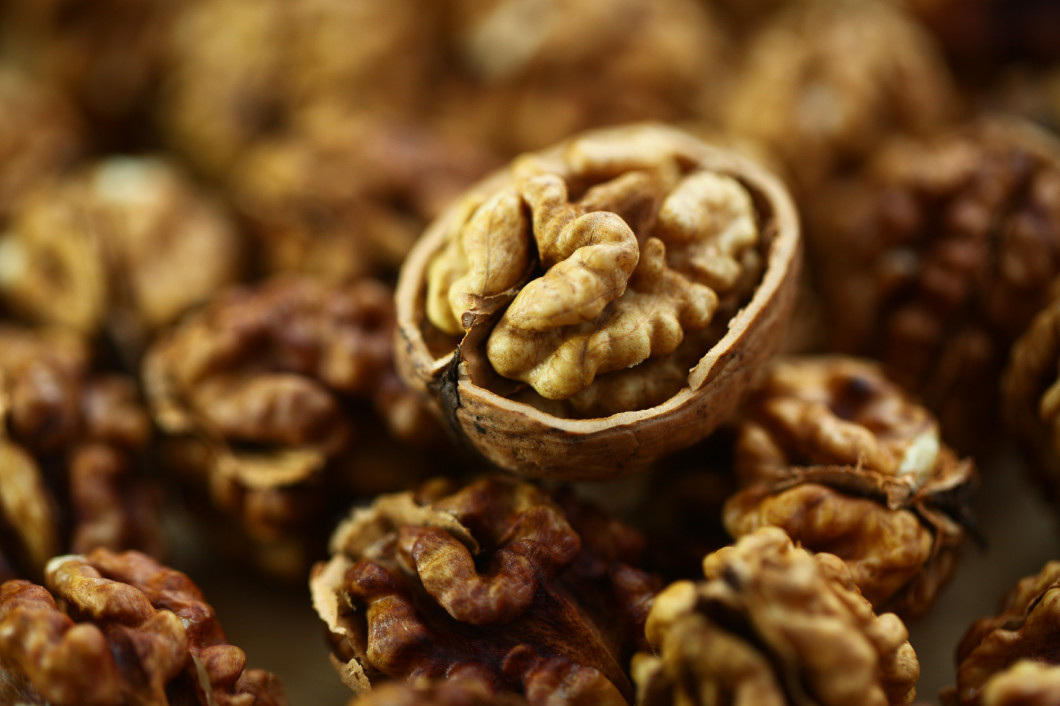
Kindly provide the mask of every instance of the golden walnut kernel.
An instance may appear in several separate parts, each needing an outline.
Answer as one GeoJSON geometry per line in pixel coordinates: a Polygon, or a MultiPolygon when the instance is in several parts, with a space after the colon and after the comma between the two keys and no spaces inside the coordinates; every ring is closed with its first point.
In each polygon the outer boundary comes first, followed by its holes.
{"type": "Polygon", "coordinates": [[[105,329],[133,362],[154,332],[238,277],[242,254],[240,237],[233,221],[212,197],[199,189],[177,166],[159,157],[109,157],[43,186],[21,202],[0,245],[0,293],[11,308],[29,320],[71,327],[91,337],[105,329]]]}
{"type": "MultiPolygon", "coordinates": [[[[971,625],[961,640],[957,650],[957,676],[955,689],[944,695],[946,703],[955,706],[987,706],[989,692],[1007,691],[1003,684],[991,686],[994,680],[1028,660],[1052,668],[1051,691],[1054,700],[1059,691],[1055,668],[1060,665],[1056,647],[1060,638],[1060,562],[1050,561],[1038,573],[1021,579],[1005,598],[997,615],[980,619],[971,625]]],[[[1012,703],[1046,703],[1046,701],[1013,701],[1012,703]]],[[[1006,700],[993,703],[1011,703],[1006,700]]]]}
{"type": "Polygon", "coordinates": [[[936,418],[885,377],[875,363],[842,357],[813,357],[775,360],[748,399],[736,442],[735,461],[741,490],[726,501],[723,517],[726,528],[737,538],[765,525],[779,526],[806,549],[837,555],[849,565],[854,582],[874,606],[913,616],[925,612],[954,571],[957,549],[965,538],[969,496],[977,476],[970,460],[960,460],[940,439],[936,418]]]}
{"type": "Polygon", "coordinates": [[[21,579],[0,584],[0,699],[5,703],[38,704],[56,706],[118,706],[183,704],[206,706],[282,706],[287,703],[280,680],[264,670],[246,669],[244,651],[228,643],[213,611],[189,577],[135,551],[116,553],[100,548],[85,555],[63,555],[50,560],[45,577],[46,588],[21,579]]]}
{"type": "Polygon", "coordinates": [[[860,197],[848,195],[835,207],[833,229],[820,239],[820,256],[814,261],[828,317],[832,348],[881,359],[889,377],[918,395],[938,415],[948,438],[960,448],[985,446],[997,417],[999,380],[1010,346],[1051,298],[1051,284],[1060,270],[1060,142],[1030,124],[1012,119],[988,118],[929,140],[894,140],[880,149],[859,179],[860,197]]]}
{"type": "Polygon", "coordinates": [[[460,435],[497,465],[530,476],[602,477],[640,467],[664,452],[690,445],[710,432],[737,403],[750,372],[776,349],[788,318],[799,261],[798,230],[790,200],[777,180],[740,156],[705,145],[684,132],[657,125],[632,125],[583,133],[542,152],[525,155],[473,188],[434,222],[403,264],[396,297],[401,341],[396,350],[399,372],[410,385],[430,394],[460,435]]]}
{"type": "Polygon", "coordinates": [[[764,528],[703,559],[704,580],[675,582],[657,595],[647,619],[646,635],[655,653],[640,653],[633,659],[633,671],[641,706],[693,703],[721,703],[737,706],[781,706],[812,703],[824,706],[883,706],[912,703],[920,667],[903,623],[893,614],[876,615],[868,601],[862,597],[843,562],[830,554],[812,554],[798,547],[778,528],[764,528]]]}
{"type": "Polygon", "coordinates": [[[392,367],[393,312],[392,289],[377,280],[365,279],[345,284],[326,284],[312,279],[285,277],[227,291],[159,337],[144,356],[143,380],[154,419],[165,436],[167,464],[189,482],[195,494],[207,494],[213,504],[251,543],[249,550],[264,567],[284,576],[302,576],[312,547],[324,548],[327,515],[345,505],[353,495],[403,487],[418,472],[416,448],[442,437],[434,419],[398,381],[392,367]],[[401,455],[386,450],[397,447],[396,439],[402,440],[401,455]]]}
{"type": "Polygon", "coordinates": [[[791,3],[770,17],[752,34],[740,67],[734,74],[722,110],[723,124],[730,132],[764,142],[780,156],[798,189],[804,191],[868,156],[873,148],[893,133],[922,133],[942,126],[953,115],[959,98],[942,57],[927,32],[895,5],[881,0],[812,0],[791,3]]]}
{"type": "Polygon", "coordinates": [[[980,693],[980,702],[982,706],[1049,706],[1056,703],[1060,697],[1060,666],[1038,662],[1027,658],[1018,662],[991,677],[986,683],[980,693]]]}
{"type": "Polygon", "coordinates": [[[61,330],[34,331],[7,324],[0,327],[0,553],[0,580],[17,577],[38,579],[51,556],[69,551],[82,552],[101,545],[115,550],[133,548],[157,552],[160,546],[157,499],[139,472],[138,459],[146,452],[150,437],[150,423],[132,378],[93,372],[87,346],[76,336],[61,330]]]}
{"type": "Polygon", "coordinates": [[[347,686],[359,693],[385,678],[410,681],[458,677],[481,681],[493,689],[523,694],[531,704],[625,704],[633,694],[624,667],[632,651],[642,644],[643,620],[655,588],[655,580],[633,567],[644,542],[633,530],[568,495],[556,500],[534,485],[493,475],[456,488],[447,481],[433,481],[414,491],[381,496],[370,507],[355,509],[332,536],[332,559],[314,567],[310,582],[314,606],[329,630],[335,665],[347,686]]]}

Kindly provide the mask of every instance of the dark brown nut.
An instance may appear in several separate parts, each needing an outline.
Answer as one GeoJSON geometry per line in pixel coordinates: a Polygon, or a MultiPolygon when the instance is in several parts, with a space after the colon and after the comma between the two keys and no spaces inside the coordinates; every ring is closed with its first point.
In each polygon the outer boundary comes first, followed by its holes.
{"type": "Polygon", "coordinates": [[[822,238],[815,264],[835,349],[882,359],[888,376],[915,393],[940,417],[946,438],[959,447],[976,450],[997,436],[989,431],[998,416],[998,386],[989,382],[999,379],[1010,346],[1051,298],[1050,285],[1060,270],[1060,146],[1054,138],[1024,122],[993,117],[927,141],[897,140],[881,149],[858,182],[861,198],[846,196],[847,213],[836,203],[834,229],[822,238]]]}
{"type": "Polygon", "coordinates": [[[189,577],[137,552],[114,553],[101,548],[84,555],[64,555],[50,560],[46,573],[46,588],[24,580],[11,580],[0,586],[0,698],[6,703],[51,704],[55,706],[115,706],[190,704],[205,706],[282,706],[287,703],[281,682],[269,672],[245,668],[246,656],[241,649],[228,643],[211,607],[189,577]]]}
{"type": "Polygon", "coordinates": [[[702,563],[706,580],[675,582],[657,595],[647,621],[646,635],[655,653],[639,653],[632,662],[641,706],[693,703],[721,703],[769,705],[806,704],[864,706],[908,704],[913,701],[920,666],[902,621],[892,613],[876,615],[868,601],[862,597],[843,562],[831,554],[812,554],[798,547],[778,528],[763,528],[706,557],[702,563]],[[715,695],[716,700],[701,700],[705,694],[715,695]]]}
{"type": "Polygon", "coordinates": [[[332,535],[332,558],[313,567],[310,583],[314,606],[330,632],[334,664],[346,685],[359,694],[380,680],[440,679],[457,676],[485,682],[492,689],[522,693],[531,704],[625,704],[633,694],[624,667],[632,651],[643,645],[643,621],[657,584],[651,577],[633,566],[644,543],[638,533],[568,495],[556,500],[532,484],[494,475],[455,489],[449,481],[433,481],[414,491],[381,496],[368,508],[355,509],[332,535]]]}
{"type": "MultiPolygon", "coordinates": [[[[302,578],[314,553],[323,552],[329,514],[348,504],[355,493],[402,487],[417,473],[415,443],[440,438],[437,424],[414,396],[398,384],[392,367],[393,315],[392,289],[377,280],[364,279],[348,284],[328,284],[304,278],[279,278],[224,293],[157,339],[144,358],[143,379],[152,415],[167,439],[167,462],[173,472],[186,479],[194,495],[208,495],[212,505],[236,524],[264,567],[282,576],[302,578]],[[362,463],[379,447],[398,444],[393,434],[402,434],[406,461],[382,468],[383,475],[374,478],[374,465],[362,463]]],[[[442,465],[435,459],[432,473],[442,465]]]]}
{"type": "Polygon", "coordinates": [[[927,610],[954,571],[958,548],[966,537],[970,513],[969,497],[977,479],[973,463],[959,457],[940,440],[937,421],[926,409],[912,401],[902,389],[885,377],[877,364],[845,357],[806,357],[774,361],[747,402],[735,449],[735,463],[742,489],[726,502],[723,515],[726,528],[736,537],[746,535],[765,525],[780,526],[805,549],[837,555],[850,566],[852,579],[874,606],[914,617],[927,610]]]}
{"type": "Polygon", "coordinates": [[[458,130],[481,140],[504,156],[543,148],[581,130],[639,120],[677,121],[695,119],[714,112],[728,54],[727,37],[705,3],[694,0],[621,0],[604,4],[586,0],[551,0],[530,4],[515,0],[459,0],[450,6],[451,78],[443,88],[443,120],[451,121],[458,130]]]}
{"type": "Polygon", "coordinates": [[[249,219],[261,244],[263,267],[268,272],[288,271],[307,272],[333,280],[368,275],[393,275],[424,227],[463,189],[495,164],[474,147],[446,136],[424,124],[353,115],[320,108],[304,119],[297,131],[277,138],[259,140],[238,160],[229,185],[236,208],[249,219]]]}
{"type": "MultiPolygon", "coordinates": [[[[997,694],[1009,690],[1003,681],[997,685],[992,685],[995,679],[1015,668],[1016,672],[1004,681],[1016,680],[1015,674],[1028,669],[1019,665],[1028,660],[1051,668],[1047,681],[1043,679],[1041,686],[1055,700],[1060,691],[1055,668],[1060,665],[1056,648],[1060,635],[1060,562],[1050,561],[1038,573],[1021,579],[1003,600],[997,615],[983,618],[972,624],[961,640],[957,650],[956,689],[946,695],[950,704],[962,706],[986,706],[989,692],[997,694]]],[[[996,703],[1048,703],[1048,701],[997,701],[996,703]]]]}
{"type": "Polygon", "coordinates": [[[741,67],[735,72],[723,109],[723,123],[731,132],[762,141],[773,148],[785,162],[798,192],[806,193],[825,179],[867,157],[873,148],[895,132],[923,133],[945,124],[955,112],[959,98],[948,69],[928,33],[894,5],[881,0],[813,0],[793,3],[766,21],[750,38],[741,67]]]}
{"type": "Polygon", "coordinates": [[[396,350],[398,371],[409,386],[430,396],[458,435],[498,466],[526,476],[597,479],[639,469],[658,456],[693,444],[714,429],[737,404],[749,376],[778,346],[790,312],[800,262],[799,231],[790,200],[780,182],[753,163],[666,126],[641,124],[585,132],[542,152],[527,154],[474,187],[432,224],[402,266],[396,296],[400,342],[396,350]]]}
{"type": "Polygon", "coordinates": [[[87,150],[87,134],[79,116],[64,94],[39,83],[10,65],[0,65],[0,104],[5,107],[0,113],[0,154],[4,167],[0,172],[0,222],[6,222],[15,204],[42,179],[46,179],[67,168],[87,150]]]}
{"type": "Polygon", "coordinates": [[[83,552],[100,545],[115,550],[133,548],[158,553],[161,545],[156,496],[137,466],[150,440],[150,423],[132,378],[93,372],[87,348],[79,338],[65,331],[36,331],[6,325],[0,326],[0,580],[17,577],[39,579],[49,558],[64,551],[83,552]]]}
{"type": "Polygon", "coordinates": [[[405,682],[385,682],[374,687],[369,691],[351,700],[347,706],[530,706],[524,696],[511,692],[496,692],[486,683],[481,680],[452,678],[432,682],[425,680],[412,684],[405,682]]]}
{"type": "Polygon", "coordinates": [[[13,310],[32,321],[71,327],[89,337],[105,330],[134,363],[150,335],[239,276],[242,253],[240,237],[230,217],[212,197],[198,188],[175,164],[158,157],[110,157],[35,191],[21,203],[2,242],[6,265],[0,273],[0,293],[13,310]]]}

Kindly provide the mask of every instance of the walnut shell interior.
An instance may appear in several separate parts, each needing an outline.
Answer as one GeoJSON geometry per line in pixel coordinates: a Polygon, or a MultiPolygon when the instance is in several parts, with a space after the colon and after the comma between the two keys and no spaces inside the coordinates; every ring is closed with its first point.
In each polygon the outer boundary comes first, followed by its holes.
{"type": "MultiPolygon", "coordinates": [[[[397,282],[396,301],[399,331],[395,354],[399,373],[410,387],[428,395],[458,437],[499,467],[526,476],[573,480],[604,479],[637,470],[659,456],[695,443],[713,431],[735,409],[754,371],[778,348],[792,310],[801,259],[800,232],[794,207],[786,188],[771,173],[743,157],[709,145],[677,129],[655,124],[632,124],[582,133],[543,151],[519,157],[510,168],[487,177],[468,192],[479,204],[514,184],[528,164],[561,163],[569,151],[589,142],[596,149],[636,149],[670,154],[681,163],[735,180],[750,194],[760,235],[758,251],[763,262],[747,298],[719,308],[720,316],[711,323],[708,336],[686,336],[704,346],[690,358],[686,376],[682,368],[675,391],[645,407],[619,410],[599,416],[569,417],[547,405],[528,403],[517,385],[501,382],[476,348],[480,346],[488,328],[471,324],[463,337],[446,334],[431,323],[426,312],[429,267],[460,220],[467,217],[467,200],[454,204],[429,226],[406,259],[397,282]]],[[[674,361],[664,356],[647,362],[659,366],[674,361]]]]}

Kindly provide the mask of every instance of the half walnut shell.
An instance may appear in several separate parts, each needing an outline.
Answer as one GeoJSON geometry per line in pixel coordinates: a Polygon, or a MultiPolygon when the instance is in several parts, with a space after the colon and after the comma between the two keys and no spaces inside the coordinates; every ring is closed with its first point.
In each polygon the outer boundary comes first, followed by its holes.
{"type": "Polygon", "coordinates": [[[585,132],[548,149],[516,158],[507,168],[481,181],[431,224],[403,263],[396,294],[399,334],[396,356],[399,373],[409,386],[429,396],[456,434],[496,465],[525,476],[574,480],[607,478],[640,469],[654,459],[703,439],[734,411],[753,372],[776,351],[791,313],[801,258],[799,226],[791,198],[777,178],[753,162],[664,125],[638,124],[585,132]]]}

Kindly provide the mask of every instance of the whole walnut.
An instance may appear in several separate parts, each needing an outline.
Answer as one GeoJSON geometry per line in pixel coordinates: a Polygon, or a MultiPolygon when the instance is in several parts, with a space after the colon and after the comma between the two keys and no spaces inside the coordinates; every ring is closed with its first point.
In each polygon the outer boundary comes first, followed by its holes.
{"type": "Polygon", "coordinates": [[[693,703],[775,706],[802,704],[865,706],[883,706],[912,703],[920,666],[901,619],[890,613],[877,615],[855,585],[844,562],[830,553],[813,554],[794,545],[781,529],[767,527],[741,538],[735,545],[718,550],[703,559],[703,580],[672,583],[656,596],[647,620],[646,634],[653,651],[637,654],[632,663],[640,706],[664,706],[693,703]]]}
{"type": "Polygon", "coordinates": [[[1011,345],[1051,298],[1051,284],[1060,271],[1060,143],[1043,131],[1016,119],[988,118],[927,140],[896,140],[881,148],[851,191],[821,205],[832,208],[830,231],[819,230],[814,264],[835,349],[882,359],[888,376],[920,397],[939,416],[947,438],[959,447],[980,451],[998,436],[991,431],[998,419],[998,381],[1011,345]]]}
{"type": "Polygon", "coordinates": [[[779,347],[790,312],[800,264],[798,224],[785,188],[769,172],[732,151],[707,145],[688,133],[657,124],[634,124],[580,133],[543,151],[525,154],[472,187],[430,225],[403,263],[395,296],[401,343],[395,349],[398,371],[410,386],[428,396],[458,435],[496,465],[525,476],[595,479],[640,469],[659,456],[689,446],[709,434],[733,410],[753,370],[779,347]]]}
{"type": "Polygon", "coordinates": [[[0,581],[14,577],[39,580],[49,559],[58,553],[87,551],[98,546],[115,550],[138,549],[158,554],[162,546],[157,494],[143,473],[143,462],[150,439],[150,423],[133,378],[94,370],[87,345],[69,331],[28,329],[5,324],[0,325],[0,527],[0,581]]]}
{"type": "Polygon", "coordinates": [[[458,487],[450,481],[432,481],[415,490],[378,497],[369,508],[356,508],[331,537],[332,558],[313,567],[310,583],[314,606],[330,632],[334,664],[347,686],[359,693],[382,681],[456,678],[481,681],[492,690],[522,694],[530,704],[626,704],[633,694],[625,666],[634,649],[643,648],[643,621],[657,585],[654,579],[635,567],[644,541],[635,531],[570,495],[551,496],[535,485],[501,476],[487,476],[458,487]]]}
{"type": "Polygon", "coordinates": [[[243,254],[241,237],[231,216],[214,196],[197,186],[180,167],[166,157],[120,157],[114,155],[82,166],[75,172],[41,186],[17,205],[16,211],[0,244],[7,262],[0,272],[0,296],[17,314],[31,321],[68,326],[91,338],[105,332],[125,356],[126,362],[134,367],[148,339],[162,327],[241,276],[243,254]]]}
{"type": "Polygon", "coordinates": [[[163,435],[165,468],[186,481],[193,497],[208,499],[207,505],[236,531],[227,533],[250,545],[238,548],[265,569],[281,577],[301,578],[316,554],[323,554],[330,519],[355,497],[403,487],[413,479],[444,470],[442,431],[418,399],[402,386],[393,371],[392,353],[394,322],[392,290],[380,281],[366,278],[345,284],[329,284],[308,278],[280,277],[225,291],[155,340],[145,356],[141,374],[153,418],[163,435]]]}
{"type": "Polygon", "coordinates": [[[741,489],[726,501],[723,513],[725,527],[737,538],[768,525],[780,527],[805,549],[833,554],[848,564],[853,582],[877,609],[893,610],[907,617],[923,614],[954,572],[958,549],[965,538],[970,517],[969,499],[976,481],[975,467],[941,442],[937,420],[884,375],[878,365],[858,359],[822,356],[774,360],[746,401],[738,430],[734,461],[741,489]]]}
{"type": "Polygon", "coordinates": [[[761,23],[743,48],[741,63],[730,79],[722,109],[722,124],[733,133],[761,141],[774,150],[787,166],[787,175],[801,199],[809,199],[821,183],[863,161],[875,147],[895,133],[921,134],[946,124],[959,109],[958,93],[938,48],[925,30],[898,7],[884,0],[812,0],[788,3],[761,23]]]}
{"type": "Polygon", "coordinates": [[[279,679],[266,671],[245,668],[246,654],[239,648],[228,643],[211,606],[206,603],[200,589],[185,575],[135,551],[116,553],[100,548],[83,555],[57,556],[48,563],[43,586],[19,579],[0,584],[0,702],[46,706],[285,706],[287,702],[279,679]]]}
{"type": "Polygon", "coordinates": [[[1060,694],[1060,660],[1055,646],[1060,638],[1060,562],[1050,560],[1037,574],[1024,577],[1011,590],[1002,602],[998,614],[978,620],[970,626],[960,641],[956,654],[957,662],[956,686],[943,694],[943,701],[949,706],[1011,706],[1055,703],[1060,694]],[[1032,699],[1025,694],[1036,692],[1041,695],[1032,699]],[[1022,700],[1015,697],[1023,691],[1022,700]]]}

